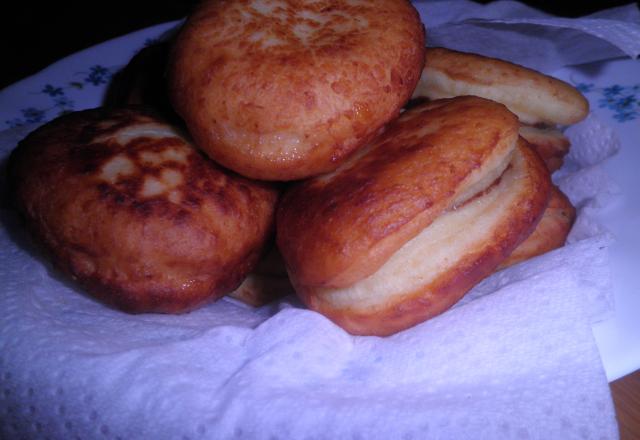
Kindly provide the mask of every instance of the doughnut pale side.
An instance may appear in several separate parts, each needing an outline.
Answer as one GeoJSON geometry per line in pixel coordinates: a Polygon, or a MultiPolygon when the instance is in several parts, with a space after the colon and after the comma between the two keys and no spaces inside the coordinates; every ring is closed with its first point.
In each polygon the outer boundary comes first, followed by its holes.
{"type": "Polygon", "coordinates": [[[522,142],[514,153],[510,165],[496,183],[482,193],[463,204],[443,213],[417,235],[406,243],[396,252],[373,274],[347,287],[325,288],[310,286],[296,286],[299,295],[309,307],[325,315],[352,334],[385,336],[410,327],[447,310],[478,282],[493,272],[500,263],[534,228],[546,206],[550,189],[549,174],[538,155],[522,142]]]}
{"type": "Polygon", "coordinates": [[[207,0],[199,5],[179,33],[171,52],[168,71],[170,96],[177,113],[181,115],[197,144],[220,164],[248,177],[270,180],[294,180],[334,170],[346,156],[372,138],[381,127],[396,116],[415,88],[424,62],[424,29],[417,12],[407,0],[400,0],[207,0]]]}
{"type": "Polygon", "coordinates": [[[567,83],[527,68],[501,60],[470,53],[459,52],[443,48],[427,48],[424,68],[419,82],[413,95],[414,98],[424,97],[435,99],[467,95],[479,96],[502,103],[518,116],[524,124],[570,125],[585,118],[589,110],[588,102],[579,91],[567,83]]]}
{"type": "Polygon", "coordinates": [[[394,253],[444,212],[462,203],[487,187],[502,173],[509,162],[518,137],[518,120],[503,105],[477,97],[465,97],[426,104],[406,111],[374,141],[343,164],[337,171],[296,184],[284,194],[277,212],[277,241],[294,286],[345,287],[374,273],[394,253]]]}

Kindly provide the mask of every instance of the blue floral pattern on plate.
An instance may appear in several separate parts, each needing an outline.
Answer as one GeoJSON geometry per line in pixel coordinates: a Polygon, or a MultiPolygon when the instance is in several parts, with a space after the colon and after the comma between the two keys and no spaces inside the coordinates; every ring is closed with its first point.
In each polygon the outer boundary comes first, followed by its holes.
{"type": "Polygon", "coordinates": [[[576,88],[583,93],[597,93],[602,96],[597,101],[599,108],[606,108],[613,111],[613,118],[617,121],[621,123],[633,120],[640,117],[640,84],[625,86],[616,84],[605,87],[598,87],[592,83],[577,83],[576,88]]]}
{"type": "MultiPolygon", "coordinates": [[[[62,61],[66,65],[76,64],[70,74],[59,70],[55,73],[37,74],[32,78],[43,78],[37,85],[29,84],[28,88],[20,85],[12,91],[19,90],[28,102],[21,106],[11,108],[7,103],[20,101],[20,93],[11,95],[1,107],[0,129],[16,127],[34,123],[43,123],[68,112],[94,107],[102,102],[102,97],[113,75],[121,68],[142,48],[165,40],[168,34],[174,33],[180,22],[176,21],[154,26],[93,47],[84,52],[80,52],[62,61]],[[96,53],[101,53],[102,63],[94,63],[96,53]],[[79,64],[73,62],[78,60],[86,61],[79,64]]],[[[5,98],[10,95],[3,94],[5,98]]]]}
{"type": "Polygon", "coordinates": [[[74,73],[74,79],[69,81],[65,84],[52,84],[48,83],[44,84],[40,90],[33,93],[44,95],[48,97],[51,105],[43,108],[29,107],[20,110],[21,117],[16,117],[5,121],[6,125],[11,128],[18,127],[26,124],[42,122],[46,121],[74,110],[74,101],[69,97],[67,92],[72,89],[81,90],[87,87],[105,87],[111,78],[115,69],[106,67],[99,64],[96,64],[89,67],[87,71],[82,71],[74,73]]]}

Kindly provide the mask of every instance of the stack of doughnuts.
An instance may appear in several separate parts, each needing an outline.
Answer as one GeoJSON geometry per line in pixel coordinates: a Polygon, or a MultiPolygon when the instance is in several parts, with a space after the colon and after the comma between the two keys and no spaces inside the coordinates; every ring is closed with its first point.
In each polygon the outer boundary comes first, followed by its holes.
{"type": "Polygon", "coordinates": [[[588,102],[580,92],[565,82],[524,67],[505,61],[476,54],[460,52],[443,48],[427,48],[425,65],[418,85],[413,94],[413,98],[437,99],[468,95],[475,95],[500,102],[517,115],[521,123],[520,133],[538,152],[552,172],[562,166],[564,156],[568,153],[570,143],[559,128],[579,122],[588,115],[588,102]]]}
{"type": "Polygon", "coordinates": [[[64,116],[43,126],[21,141],[8,164],[15,203],[33,236],[58,268],[96,299],[127,312],[181,313],[228,295],[256,307],[293,291],[310,309],[318,311],[352,334],[383,336],[398,332],[447,310],[480,280],[500,269],[563,245],[576,213],[570,202],[551,182],[550,173],[560,166],[570,145],[557,126],[578,122],[589,111],[583,97],[567,84],[510,63],[443,49],[426,49],[424,29],[415,8],[406,0],[383,0],[375,3],[359,0],[206,0],[199,5],[168,46],[140,53],[113,87],[109,106],[64,116]],[[409,105],[411,97],[426,101],[409,105]]]}
{"type": "MultiPolygon", "coordinates": [[[[440,48],[426,48],[425,66],[412,98],[417,100],[450,98],[455,96],[472,95],[494,100],[503,104],[520,119],[519,134],[541,156],[551,174],[562,166],[564,157],[570,150],[570,140],[561,132],[564,128],[585,118],[589,110],[588,102],[580,92],[565,82],[530,69],[506,61],[475,54],[440,48]]],[[[554,185],[548,208],[535,231],[500,267],[505,267],[562,246],[575,219],[575,209],[564,194],[554,185]]]]}

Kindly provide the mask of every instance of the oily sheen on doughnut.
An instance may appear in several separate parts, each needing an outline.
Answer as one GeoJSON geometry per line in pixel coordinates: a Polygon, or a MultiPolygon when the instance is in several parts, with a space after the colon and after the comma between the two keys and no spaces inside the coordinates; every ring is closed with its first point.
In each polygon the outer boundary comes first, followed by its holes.
{"type": "Polygon", "coordinates": [[[10,158],[10,177],[16,205],[34,236],[44,247],[57,267],[75,279],[94,297],[117,308],[130,312],[183,312],[220,297],[236,288],[256,263],[273,228],[273,219],[277,193],[268,185],[252,181],[222,169],[194,148],[182,133],[145,111],[130,109],[95,109],[66,115],[38,129],[21,142],[10,158]]]}
{"type": "Polygon", "coordinates": [[[492,272],[534,228],[547,203],[550,189],[549,174],[539,157],[522,142],[517,149],[518,121],[503,105],[475,97],[464,97],[420,105],[406,112],[369,146],[330,175],[316,178],[299,184],[284,195],[277,214],[277,240],[296,292],[309,307],[325,315],[353,334],[387,335],[409,327],[446,310],[477,282],[492,272]]]}
{"type": "Polygon", "coordinates": [[[397,116],[415,88],[424,62],[424,29],[417,12],[408,0],[382,0],[374,2],[362,0],[207,0],[199,5],[179,33],[171,52],[168,71],[170,97],[176,111],[184,120],[196,143],[217,162],[248,177],[270,180],[292,180],[331,171],[348,155],[373,137],[384,124],[397,116]]]}

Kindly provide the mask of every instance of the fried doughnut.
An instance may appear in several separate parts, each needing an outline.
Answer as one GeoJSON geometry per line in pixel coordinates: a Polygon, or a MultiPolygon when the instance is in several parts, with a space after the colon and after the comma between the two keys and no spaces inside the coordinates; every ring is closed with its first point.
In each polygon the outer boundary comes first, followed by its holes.
{"type": "Polygon", "coordinates": [[[446,310],[477,282],[492,272],[534,228],[547,203],[550,184],[549,175],[542,162],[525,144],[515,149],[518,137],[518,120],[504,106],[481,98],[462,97],[428,103],[412,108],[391,124],[380,137],[333,173],[298,184],[284,195],[277,213],[277,241],[297,293],[308,307],[322,313],[353,334],[386,335],[399,331],[446,310]]]}
{"type": "Polygon", "coordinates": [[[563,246],[574,222],[576,217],[576,210],[565,194],[560,191],[556,186],[552,186],[551,196],[547,207],[541,219],[536,227],[529,237],[516,248],[506,260],[501,263],[498,269],[502,269],[550,251],[563,246]]]}
{"type": "Polygon", "coordinates": [[[552,128],[543,128],[525,125],[521,125],[519,133],[536,151],[544,161],[551,173],[557,170],[563,165],[564,158],[569,151],[570,145],[569,139],[559,130],[552,128]]]}
{"type": "Polygon", "coordinates": [[[477,193],[496,179],[507,166],[518,137],[518,123],[516,117],[501,105],[475,96],[431,103],[407,111],[389,125],[382,135],[342,165],[336,172],[299,183],[284,193],[277,216],[277,237],[278,245],[290,273],[299,285],[335,287],[345,286],[371,274],[399,248],[443,212],[477,193]]]}
{"type": "Polygon", "coordinates": [[[589,110],[588,102],[580,92],[567,83],[527,68],[501,60],[474,54],[455,51],[443,48],[426,48],[425,65],[419,82],[413,95],[414,98],[425,97],[432,99],[447,98],[456,96],[471,95],[479,96],[502,103],[515,113],[524,124],[568,125],[576,123],[585,118],[589,110]]]}
{"type": "Polygon", "coordinates": [[[248,177],[270,180],[293,180],[333,170],[349,154],[372,138],[384,124],[397,116],[415,88],[424,62],[424,29],[417,12],[408,0],[382,0],[374,2],[363,0],[281,0],[206,0],[199,5],[179,33],[171,51],[168,72],[170,99],[198,145],[217,162],[248,177]]]}
{"type": "Polygon", "coordinates": [[[222,296],[236,288],[256,263],[272,230],[277,192],[267,184],[251,181],[221,168],[195,149],[182,134],[153,115],[138,109],[95,109],[70,114],[45,125],[29,135],[12,153],[9,169],[16,205],[34,236],[43,246],[59,269],[72,277],[97,299],[128,312],[184,312],[222,296]]]}
{"type": "Polygon", "coordinates": [[[275,245],[258,263],[254,269],[237,289],[227,295],[248,305],[255,307],[260,307],[295,292],[289,280],[284,263],[275,245]]]}

